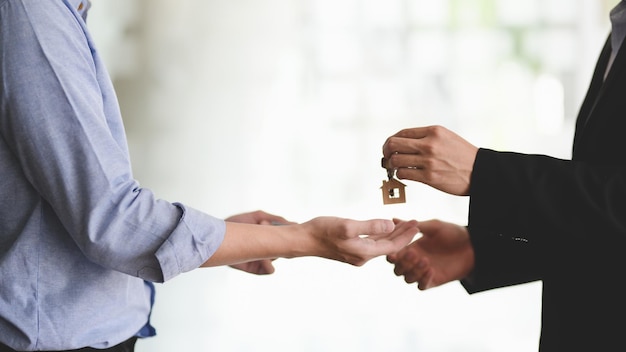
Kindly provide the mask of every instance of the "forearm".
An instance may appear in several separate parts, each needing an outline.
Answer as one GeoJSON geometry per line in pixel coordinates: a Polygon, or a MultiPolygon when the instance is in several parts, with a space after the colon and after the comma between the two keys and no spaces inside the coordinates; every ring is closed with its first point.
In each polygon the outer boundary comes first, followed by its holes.
{"type": "Polygon", "coordinates": [[[277,226],[246,224],[242,223],[226,222],[226,232],[222,243],[217,250],[201,267],[210,267],[228,265],[256,260],[279,258],[290,258],[310,255],[314,255],[313,242],[305,229],[305,225],[295,225],[277,226]]]}
{"type": "Polygon", "coordinates": [[[546,156],[499,152],[484,149],[479,152],[472,175],[469,224],[470,228],[487,229],[509,236],[521,237],[530,240],[537,238],[551,238],[555,240],[583,239],[590,235],[608,237],[626,232],[626,221],[621,215],[626,207],[626,167],[619,165],[607,166],[553,158],[546,156]]]}

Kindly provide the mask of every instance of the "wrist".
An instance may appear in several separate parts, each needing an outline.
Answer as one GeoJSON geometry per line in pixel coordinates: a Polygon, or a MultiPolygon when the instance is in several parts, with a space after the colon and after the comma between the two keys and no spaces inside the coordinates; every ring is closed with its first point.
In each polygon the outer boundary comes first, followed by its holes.
{"type": "Polygon", "coordinates": [[[282,243],[286,244],[285,253],[284,258],[292,258],[308,256],[314,256],[318,255],[313,237],[313,229],[307,222],[302,224],[298,224],[281,226],[282,234],[280,235],[284,236],[282,243]]]}

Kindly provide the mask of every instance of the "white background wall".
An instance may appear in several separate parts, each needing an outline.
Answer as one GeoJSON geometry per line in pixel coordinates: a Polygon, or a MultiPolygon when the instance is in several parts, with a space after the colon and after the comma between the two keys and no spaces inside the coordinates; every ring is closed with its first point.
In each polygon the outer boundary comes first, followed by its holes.
{"type": "MultiPolygon", "coordinates": [[[[380,167],[381,147],[386,138],[402,128],[431,124],[444,124],[477,145],[496,149],[547,154],[565,158],[569,157],[574,119],[608,28],[608,11],[617,1],[577,0],[248,0],[94,0],[88,23],[113,76],[123,110],[137,180],[166,200],[182,202],[221,217],[259,208],[301,222],[322,214],[365,219],[374,217],[435,218],[466,224],[468,199],[448,196],[420,184],[409,183],[406,204],[383,206],[379,188],[387,173],[380,167]]],[[[277,273],[260,278],[227,268],[200,269],[159,286],[153,318],[159,337],[138,342],[138,351],[322,351],[326,352],[403,351],[536,351],[540,316],[540,283],[536,283],[469,296],[457,282],[422,293],[393,275],[392,266],[380,257],[360,268],[316,258],[276,260],[277,273]]]]}

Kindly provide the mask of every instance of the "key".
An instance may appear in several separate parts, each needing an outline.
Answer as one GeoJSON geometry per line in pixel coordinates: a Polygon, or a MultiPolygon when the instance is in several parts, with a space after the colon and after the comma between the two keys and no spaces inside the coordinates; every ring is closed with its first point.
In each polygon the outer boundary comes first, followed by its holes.
{"type": "Polygon", "coordinates": [[[407,186],[395,178],[395,169],[385,167],[387,163],[384,157],[381,160],[381,166],[387,170],[388,181],[383,180],[383,183],[381,187],[382,191],[383,201],[384,204],[391,204],[406,203],[405,187],[407,186]]]}

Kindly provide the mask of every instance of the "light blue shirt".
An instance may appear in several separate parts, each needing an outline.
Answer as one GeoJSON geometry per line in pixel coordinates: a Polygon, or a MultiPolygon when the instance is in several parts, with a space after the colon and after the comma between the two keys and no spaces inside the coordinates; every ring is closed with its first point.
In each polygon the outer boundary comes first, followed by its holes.
{"type": "Polygon", "coordinates": [[[113,86],[83,21],[90,4],[85,0],[0,0],[0,342],[18,350],[36,350],[73,349],[89,346],[100,348],[110,347],[135,335],[146,325],[150,312],[150,288],[144,281],[163,282],[181,273],[196,268],[209,258],[221,243],[225,230],[225,222],[184,205],[158,199],[133,178],[124,129],[113,86]]]}

